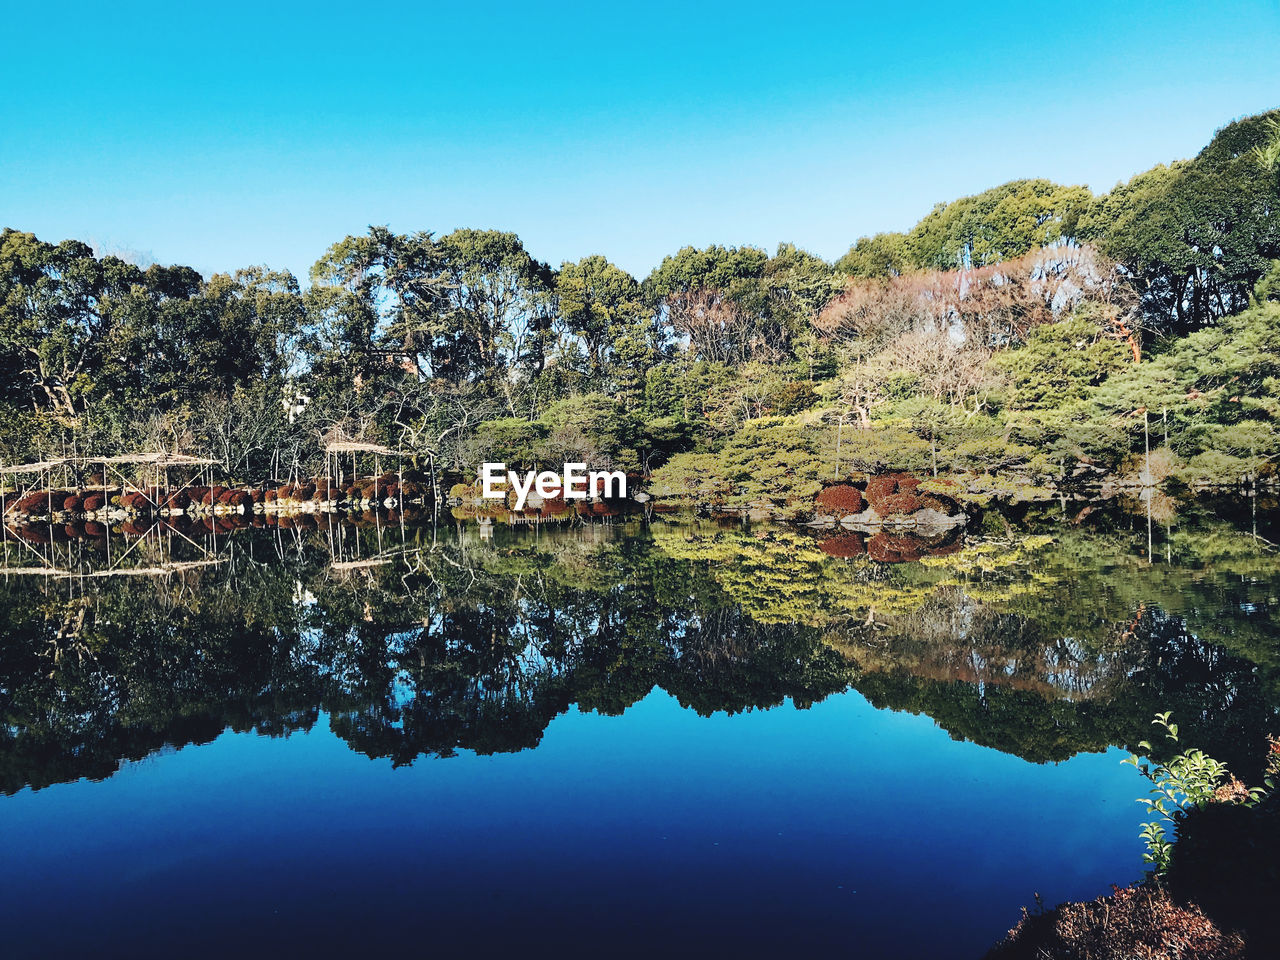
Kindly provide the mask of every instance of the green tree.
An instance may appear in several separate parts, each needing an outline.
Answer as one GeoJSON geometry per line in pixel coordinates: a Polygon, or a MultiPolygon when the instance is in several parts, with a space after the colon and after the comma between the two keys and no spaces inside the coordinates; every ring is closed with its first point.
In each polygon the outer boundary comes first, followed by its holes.
{"type": "Polygon", "coordinates": [[[918,268],[943,270],[984,266],[1019,257],[1036,248],[1070,240],[1077,236],[1078,219],[1093,198],[1088,189],[1080,186],[1062,186],[1043,179],[1013,181],[975,195],[937,206],[910,231],[905,242],[912,263],[918,268]]]}
{"type": "Polygon", "coordinates": [[[1148,318],[1154,325],[1177,332],[1195,329],[1244,308],[1256,283],[1270,268],[1270,262],[1280,256],[1280,223],[1274,213],[1280,203],[1280,169],[1272,156],[1272,144],[1280,141],[1276,126],[1279,110],[1230,123],[1193,159],[1151,169],[1099,198],[1081,220],[1081,237],[1096,241],[1105,253],[1124,265],[1141,292],[1148,318]]]}

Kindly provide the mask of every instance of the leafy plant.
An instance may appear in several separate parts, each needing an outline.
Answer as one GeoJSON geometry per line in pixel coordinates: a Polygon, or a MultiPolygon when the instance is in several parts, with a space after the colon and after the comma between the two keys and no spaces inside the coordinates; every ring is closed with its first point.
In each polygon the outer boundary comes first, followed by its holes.
{"type": "MultiPolygon", "coordinates": [[[[1173,824],[1189,810],[1201,807],[1215,799],[1237,800],[1251,806],[1265,794],[1263,788],[1241,789],[1223,795],[1222,788],[1233,785],[1225,764],[1205,754],[1199,749],[1191,748],[1174,757],[1166,764],[1145,762],[1133,753],[1123,762],[1132,765],[1153,784],[1148,797],[1138,799],[1154,817],[1144,824],[1140,834],[1147,847],[1143,862],[1151,864],[1150,874],[1158,877],[1164,875],[1170,863],[1172,847],[1165,824],[1173,824]]],[[[1163,728],[1167,739],[1175,743],[1179,741],[1177,724],[1170,722],[1171,712],[1167,711],[1156,715],[1152,723],[1163,728]]],[[[1139,742],[1139,747],[1150,752],[1153,744],[1145,740],[1139,742]]]]}

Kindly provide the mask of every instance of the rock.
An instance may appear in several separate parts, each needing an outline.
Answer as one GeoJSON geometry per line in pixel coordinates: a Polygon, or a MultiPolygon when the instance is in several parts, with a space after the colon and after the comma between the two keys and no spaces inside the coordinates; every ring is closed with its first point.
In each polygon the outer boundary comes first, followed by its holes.
{"type": "Polygon", "coordinates": [[[871,527],[877,527],[881,525],[882,519],[878,513],[872,507],[868,507],[860,513],[848,515],[842,518],[840,522],[842,526],[849,527],[856,527],[860,526],[871,527]]]}
{"type": "Polygon", "coordinates": [[[966,523],[967,517],[963,514],[949,515],[931,507],[927,507],[915,513],[913,517],[917,526],[952,527],[966,523]]]}

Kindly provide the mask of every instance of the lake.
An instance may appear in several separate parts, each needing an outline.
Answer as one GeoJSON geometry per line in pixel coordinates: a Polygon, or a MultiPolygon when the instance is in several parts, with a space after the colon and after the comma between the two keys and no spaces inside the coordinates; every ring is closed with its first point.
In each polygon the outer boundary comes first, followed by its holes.
{"type": "Polygon", "coordinates": [[[978,957],[1035,903],[1092,898],[1142,876],[1140,776],[1120,762],[1167,709],[1192,743],[1256,779],[1265,724],[1280,706],[1275,503],[1180,504],[1159,495],[1150,502],[1034,505],[988,512],[966,533],[932,541],[822,534],[780,525],[673,520],[480,531],[474,524],[302,521],[206,532],[175,524],[120,535],[74,528],[7,531],[0,587],[0,912],[6,957],[345,956],[397,952],[444,955],[758,956],[820,950],[861,957],[978,957]]]}

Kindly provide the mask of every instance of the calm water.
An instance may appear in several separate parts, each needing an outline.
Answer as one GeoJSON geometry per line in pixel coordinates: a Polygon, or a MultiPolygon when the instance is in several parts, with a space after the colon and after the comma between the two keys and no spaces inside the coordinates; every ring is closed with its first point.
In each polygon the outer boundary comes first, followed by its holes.
{"type": "Polygon", "coordinates": [[[1250,775],[1259,763],[1261,730],[1280,704],[1280,654],[1274,615],[1280,566],[1270,546],[1272,511],[1187,509],[1156,503],[1149,544],[1145,507],[1101,510],[1073,523],[1079,508],[988,517],[967,539],[937,543],[827,541],[782,527],[666,524],[509,531],[323,528],[222,531],[217,548],[190,529],[104,543],[75,529],[8,545],[9,564],[89,572],[218,560],[165,576],[13,576],[0,580],[0,853],[3,956],[344,956],[391,950],[440,955],[774,955],[818,948],[861,957],[977,957],[1017,919],[1021,905],[1097,896],[1141,874],[1139,776],[1119,762],[1158,710],[1173,710],[1188,739],[1250,775]]]}

